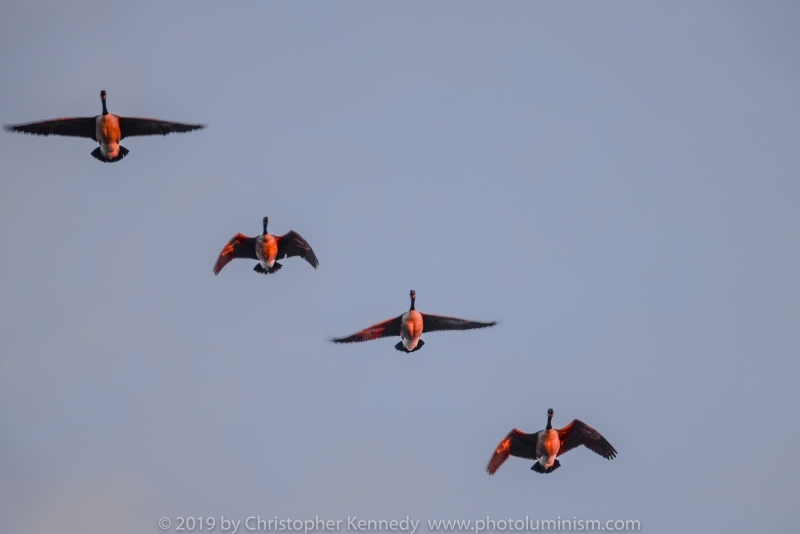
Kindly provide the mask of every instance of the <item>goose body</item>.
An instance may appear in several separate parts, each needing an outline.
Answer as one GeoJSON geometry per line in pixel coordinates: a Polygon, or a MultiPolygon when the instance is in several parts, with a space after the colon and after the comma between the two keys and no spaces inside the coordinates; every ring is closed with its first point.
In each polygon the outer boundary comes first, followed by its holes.
{"type": "Polygon", "coordinates": [[[287,257],[300,256],[316,269],[319,263],[308,242],[295,232],[291,231],[281,237],[267,233],[268,217],[263,217],[263,234],[256,237],[249,237],[240,233],[236,234],[225,246],[218,257],[213,270],[214,274],[219,274],[223,267],[236,258],[245,258],[257,260],[254,270],[262,274],[270,274],[278,271],[282,266],[277,260],[287,257]]]}
{"type": "Polygon", "coordinates": [[[122,137],[119,122],[119,117],[112,114],[105,114],[95,117],[96,126],[95,133],[95,138],[100,144],[99,150],[102,156],[109,162],[116,161],[120,158],[121,147],[119,143],[122,137]]]}
{"type": "Polygon", "coordinates": [[[414,351],[418,345],[424,328],[423,315],[415,309],[411,309],[403,314],[400,319],[400,331],[401,341],[403,345],[408,352],[414,351]]]}
{"type": "Polygon", "coordinates": [[[90,154],[102,162],[115,162],[125,157],[129,151],[118,143],[125,137],[152,135],[166,135],[170,133],[181,133],[203,128],[201,124],[188,124],[144,118],[122,117],[109,113],[106,104],[106,91],[101,91],[102,114],[95,117],[63,118],[16,125],[5,125],[6,131],[14,131],[36,135],[56,135],[89,138],[99,143],[99,147],[90,154]]]}
{"type": "Polygon", "coordinates": [[[613,446],[595,429],[576,419],[566,426],[560,429],[552,428],[551,421],[554,414],[553,410],[549,408],[547,425],[545,429],[531,434],[527,434],[515,428],[500,442],[488,464],[486,469],[489,474],[494,474],[510,455],[523,458],[536,460],[531,469],[539,473],[550,473],[561,466],[557,457],[576,447],[583,445],[606,459],[613,459],[617,453],[613,446]]]}
{"type": "Polygon", "coordinates": [[[422,333],[444,330],[466,330],[493,326],[497,322],[478,322],[451,317],[423,314],[415,309],[415,291],[411,290],[410,294],[411,302],[410,309],[398,317],[375,324],[350,336],[330,339],[336,343],[346,343],[367,341],[384,337],[401,336],[401,341],[394,346],[397,350],[408,353],[418,350],[425,344],[421,338],[422,333]]]}
{"type": "Polygon", "coordinates": [[[560,440],[556,430],[550,428],[542,431],[537,442],[537,460],[542,467],[546,470],[551,468],[555,463],[560,447],[560,440]]]}
{"type": "Polygon", "coordinates": [[[274,236],[270,234],[264,234],[256,238],[256,246],[255,248],[256,256],[259,261],[262,268],[266,270],[272,269],[276,261],[278,253],[278,239],[274,236]]]}

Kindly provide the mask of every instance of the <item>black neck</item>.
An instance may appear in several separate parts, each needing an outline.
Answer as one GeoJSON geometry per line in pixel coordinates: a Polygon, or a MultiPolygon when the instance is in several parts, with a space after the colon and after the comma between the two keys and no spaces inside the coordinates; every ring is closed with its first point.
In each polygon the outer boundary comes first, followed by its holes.
{"type": "Polygon", "coordinates": [[[106,106],[106,102],[105,98],[102,98],[102,104],[103,110],[102,114],[104,115],[108,115],[107,107],[106,106]]]}
{"type": "Polygon", "coordinates": [[[552,429],[551,421],[553,416],[552,415],[548,415],[548,418],[546,428],[547,430],[552,429]]]}
{"type": "Polygon", "coordinates": [[[415,296],[412,296],[411,298],[410,311],[413,310],[415,310],[415,296]]]}
{"type": "Polygon", "coordinates": [[[263,235],[267,235],[267,227],[268,223],[266,222],[264,222],[263,225],[263,235]]]}

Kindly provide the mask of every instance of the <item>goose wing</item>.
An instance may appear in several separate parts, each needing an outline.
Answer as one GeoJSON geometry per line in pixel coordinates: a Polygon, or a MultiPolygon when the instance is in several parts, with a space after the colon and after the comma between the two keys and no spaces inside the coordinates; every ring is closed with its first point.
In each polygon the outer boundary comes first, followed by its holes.
{"type": "Polygon", "coordinates": [[[583,445],[592,451],[607,459],[612,459],[616,456],[617,452],[614,448],[598,431],[579,420],[575,419],[571,423],[557,431],[561,443],[558,455],[559,456],[578,446],[583,445]]]}
{"type": "Polygon", "coordinates": [[[428,332],[450,330],[464,330],[489,327],[494,326],[497,322],[479,322],[450,317],[426,314],[422,314],[423,320],[423,332],[428,332]]]}
{"type": "Polygon", "coordinates": [[[170,133],[182,133],[204,128],[206,126],[199,124],[188,124],[145,118],[119,117],[119,124],[122,138],[137,136],[158,135],[166,135],[170,133]]]}
{"type": "Polygon", "coordinates": [[[349,336],[341,338],[331,338],[331,341],[338,343],[345,343],[360,342],[372,340],[385,337],[400,336],[400,330],[402,314],[401,316],[378,323],[349,336]]]}
{"type": "Polygon", "coordinates": [[[36,135],[56,135],[88,138],[97,141],[96,136],[96,128],[95,117],[84,117],[82,118],[62,118],[23,124],[15,125],[7,125],[3,128],[8,131],[14,131],[36,135]]]}
{"type": "Polygon", "coordinates": [[[241,258],[258,259],[255,251],[257,238],[252,238],[239,233],[228,242],[222,250],[217,260],[213,270],[215,275],[219,273],[223,267],[235,258],[241,258]]]}
{"type": "Polygon", "coordinates": [[[313,251],[307,241],[295,231],[291,231],[286,234],[278,238],[278,248],[277,259],[281,259],[287,257],[299,256],[306,260],[310,265],[316,269],[319,263],[313,251]]]}
{"type": "Polygon", "coordinates": [[[529,435],[515,428],[498,444],[498,445],[485,470],[490,474],[494,474],[509,456],[514,456],[529,459],[536,459],[536,447],[540,431],[529,435]]]}

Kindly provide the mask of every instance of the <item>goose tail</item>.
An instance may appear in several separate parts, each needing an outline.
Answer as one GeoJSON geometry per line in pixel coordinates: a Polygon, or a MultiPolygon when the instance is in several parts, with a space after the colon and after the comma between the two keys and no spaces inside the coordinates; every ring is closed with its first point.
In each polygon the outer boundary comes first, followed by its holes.
{"type": "Polygon", "coordinates": [[[408,350],[404,345],[402,341],[402,340],[395,345],[395,349],[402,352],[409,353],[414,352],[420,349],[421,349],[424,344],[424,341],[420,339],[421,340],[418,340],[417,344],[413,350],[408,350]]]}
{"type": "Polygon", "coordinates": [[[272,267],[268,269],[264,269],[260,263],[258,263],[255,265],[253,270],[261,274],[265,274],[265,275],[274,273],[281,269],[282,265],[276,262],[272,267]]]}
{"type": "Polygon", "coordinates": [[[554,464],[550,467],[546,469],[537,461],[530,469],[538,473],[545,474],[549,474],[561,466],[559,460],[555,460],[554,464]]]}
{"type": "Polygon", "coordinates": [[[102,153],[100,147],[98,147],[90,153],[96,159],[105,163],[112,162],[116,162],[124,158],[130,151],[124,147],[120,146],[119,151],[117,157],[110,159],[106,158],[102,153]]]}

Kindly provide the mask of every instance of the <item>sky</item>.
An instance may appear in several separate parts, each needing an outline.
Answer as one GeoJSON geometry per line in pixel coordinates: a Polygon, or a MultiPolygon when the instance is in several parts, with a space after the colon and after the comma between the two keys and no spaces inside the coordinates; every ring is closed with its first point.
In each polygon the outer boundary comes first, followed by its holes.
{"type": "Polygon", "coordinates": [[[418,520],[424,533],[430,520],[529,519],[636,520],[648,532],[786,532],[796,528],[800,475],[798,408],[800,404],[800,149],[800,6],[791,2],[558,2],[80,2],[31,1],[0,5],[0,124],[100,114],[99,90],[107,90],[109,112],[208,125],[197,133],[123,139],[130,155],[114,165],[95,161],[91,140],[0,132],[0,352],[0,532],[157,533],[163,516],[175,530],[181,517],[240,520],[250,517],[345,520],[349,518],[418,520]],[[511,457],[493,477],[483,471],[498,442],[514,427],[530,433],[545,427],[548,407],[558,428],[577,418],[599,430],[620,453],[610,462],[581,447],[560,458],[562,467],[548,476],[530,472],[531,461],[511,457]],[[412,288],[420,311],[499,323],[491,329],[424,334],[425,349],[407,355],[394,350],[395,338],[346,346],[328,341],[407,311],[412,288]],[[317,270],[292,257],[276,275],[256,275],[251,260],[236,260],[215,277],[211,269],[225,242],[238,232],[257,236],[265,215],[275,235],[295,230],[309,241],[321,263],[317,270]]]}

